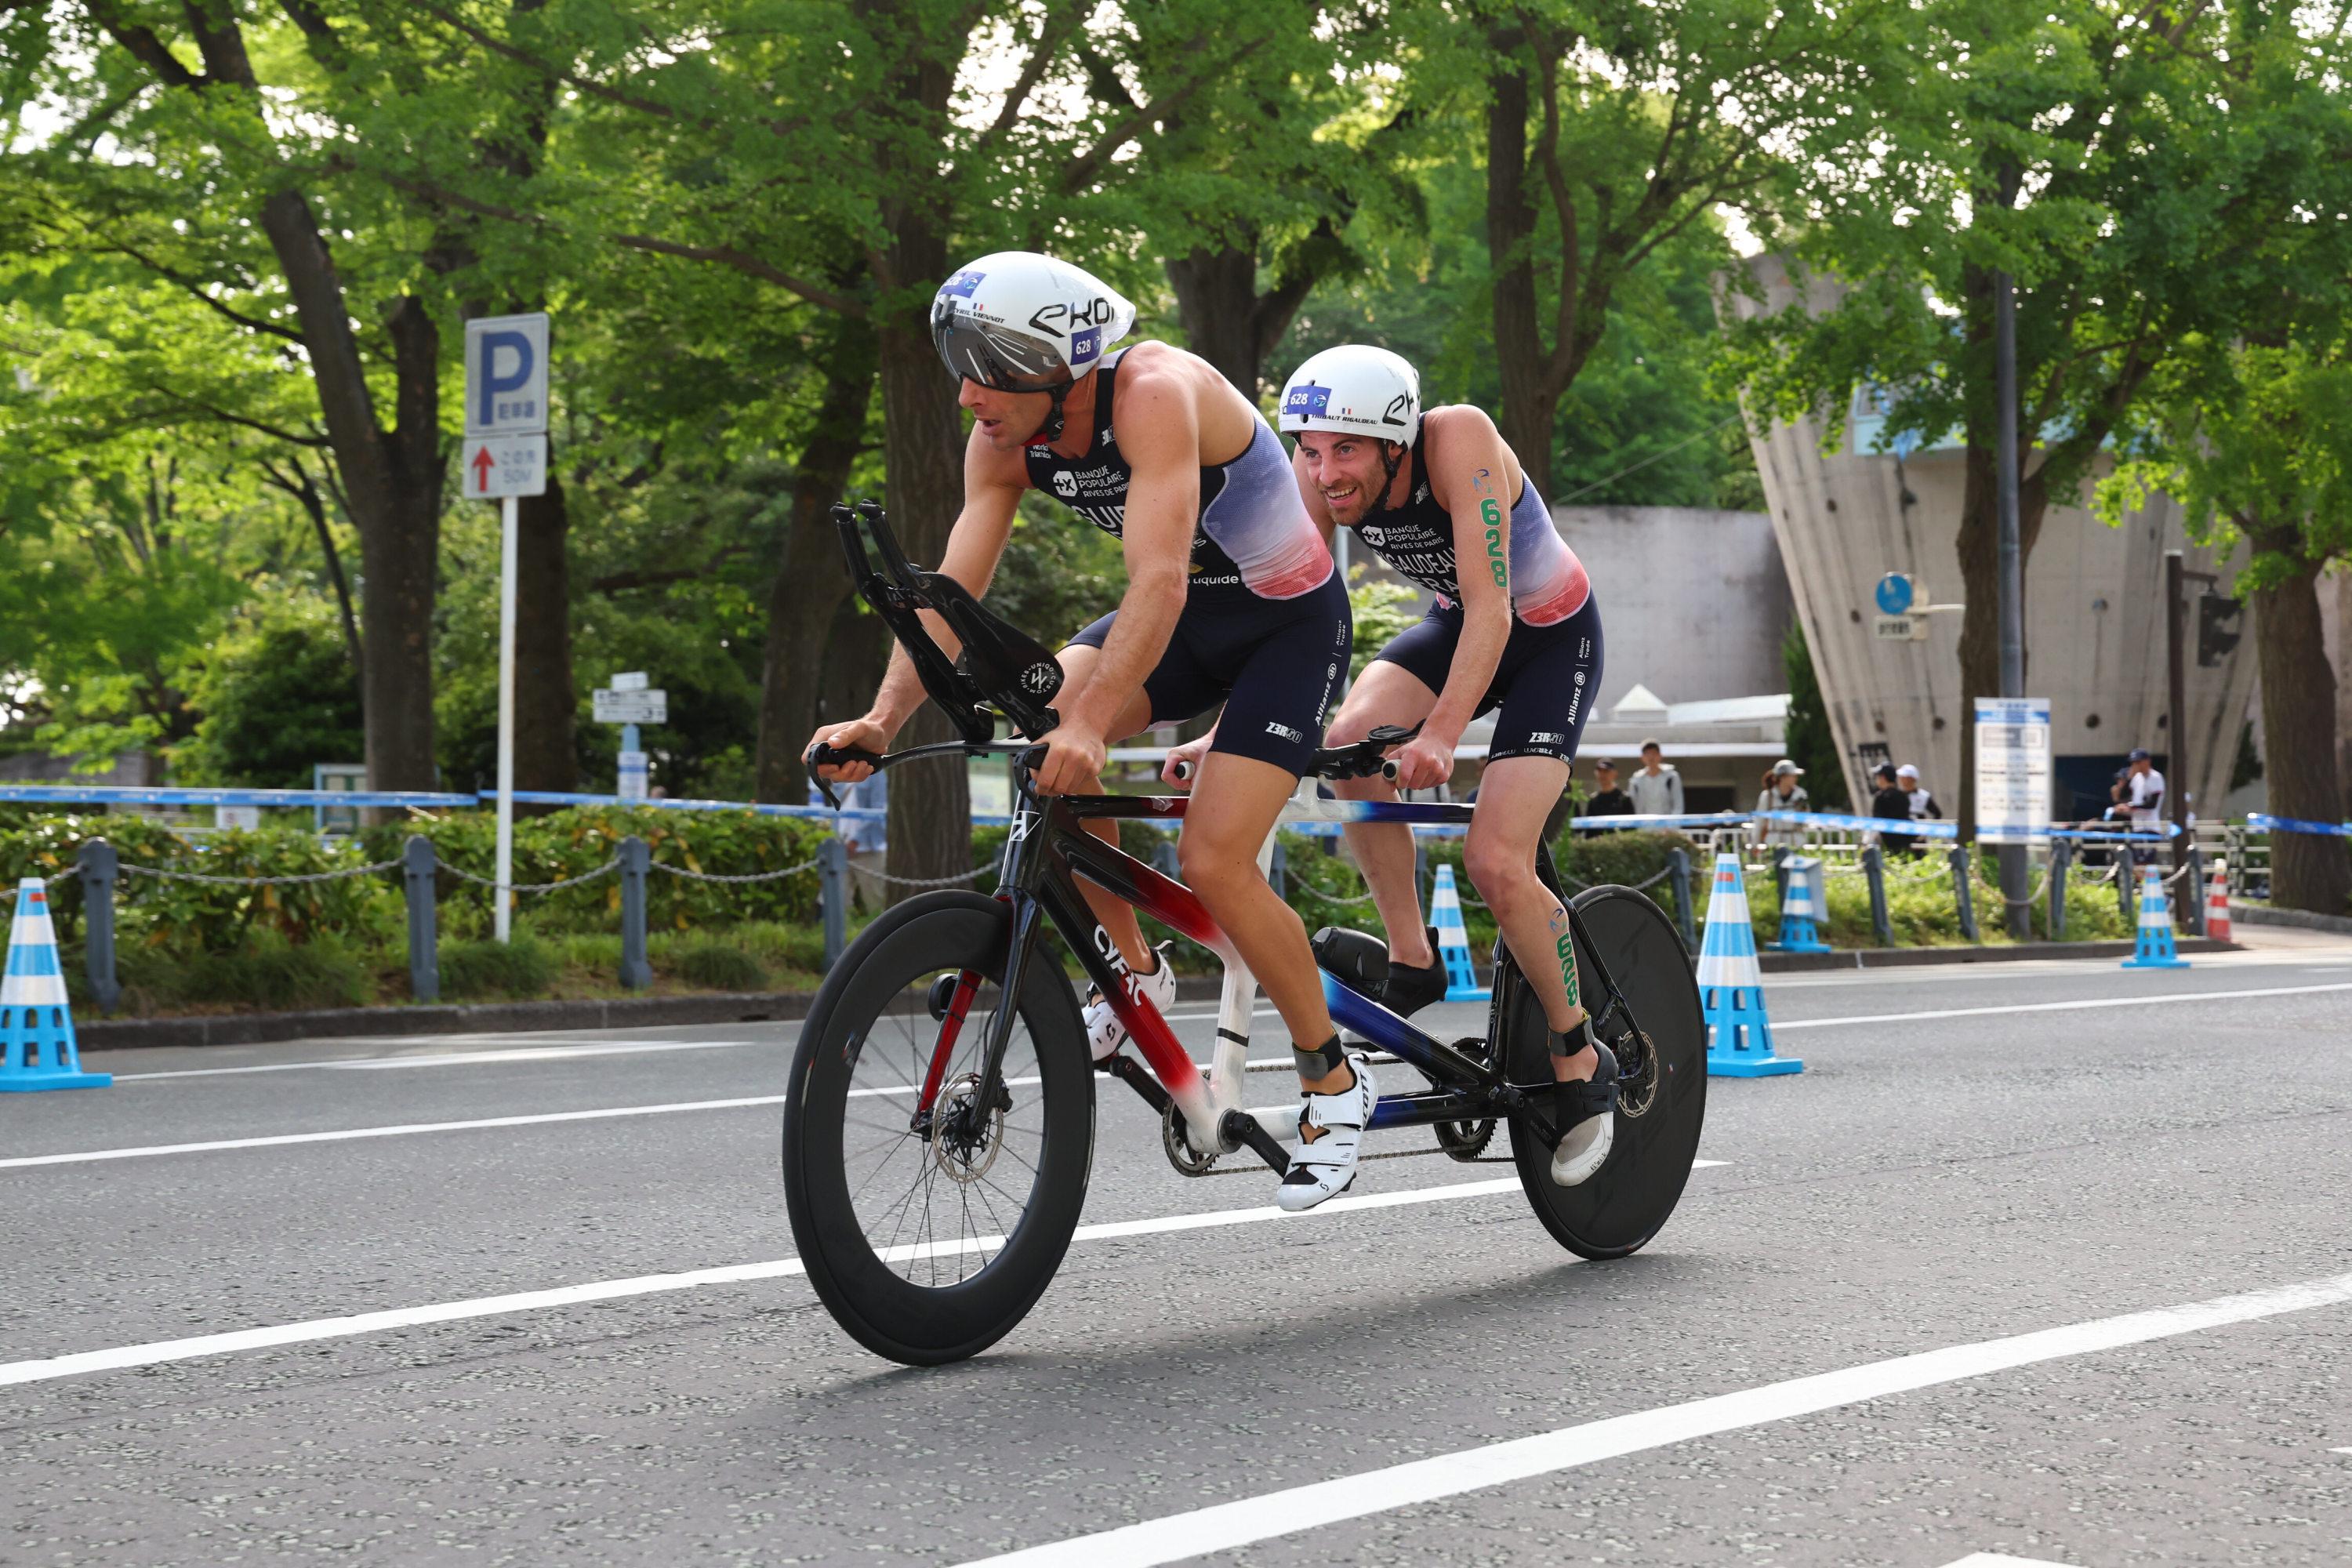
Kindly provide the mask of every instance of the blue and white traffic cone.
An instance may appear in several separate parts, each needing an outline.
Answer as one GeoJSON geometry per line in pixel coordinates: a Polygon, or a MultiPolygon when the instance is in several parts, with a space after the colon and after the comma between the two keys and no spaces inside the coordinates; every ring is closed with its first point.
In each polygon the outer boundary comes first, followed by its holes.
{"type": "Polygon", "coordinates": [[[0,977],[0,1092],[22,1092],[108,1086],[111,1075],[82,1072],[79,1068],[77,1045],[43,879],[27,877],[21,881],[10,934],[5,977],[0,977]]]}
{"type": "Polygon", "coordinates": [[[1452,867],[1442,864],[1435,868],[1431,900],[1431,919],[1436,933],[1439,954],[1445,966],[1449,984],[1443,999],[1447,1002],[1472,1002],[1491,1000],[1491,988],[1479,985],[1452,867]]]}
{"type": "Polygon", "coordinates": [[[1788,953],[1826,953],[1834,951],[1816,934],[1816,923],[1825,919],[1825,911],[1818,910],[1813,894],[1813,876],[1822,863],[1818,858],[1792,858],[1787,863],[1787,892],[1782,905],[1779,941],[1772,945],[1788,953]]]}
{"type": "Polygon", "coordinates": [[[2163,879],[2154,864],[2145,868],[2137,913],[2135,953],[2119,965],[2128,969],[2167,969],[2190,967],[2189,962],[2179,956],[2163,879]]]}
{"type": "Polygon", "coordinates": [[[1709,1076],[1756,1077],[1802,1071],[1801,1059],[1777,1058],[1761,989],[1761,979],[1740,863],[1736,854],[1718,854],[1696,977],[1709,1035],[1707,1070],[1709,1076]]]}

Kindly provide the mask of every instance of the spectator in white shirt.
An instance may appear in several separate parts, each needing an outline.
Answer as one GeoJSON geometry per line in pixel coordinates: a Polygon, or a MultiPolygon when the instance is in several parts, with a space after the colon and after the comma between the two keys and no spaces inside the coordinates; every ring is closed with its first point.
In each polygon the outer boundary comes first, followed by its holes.
{"type": "Polygon", "coordinates": [[[1907,795],[1911,817],[1915,820],[1942,819],[1941,810],[1931,793],[1921,784],[1919,773],[1915,764],[1905,764],[1896,770],[1897,785],[1907,795]]]}
{"type": "Polygon", "coordinates": [[[1685,814],[1683,782],[1674,765],[1663,763],[1662,743],[1654,739],[1644,741],[1640,748],[1643,767],[1634,773],[1626,786],[1636,814],[1651,816],[1680,816],[1685,814]]]}
{"type": "Polygon", "coordinates": [[[2155,769],[2150,753],[2145,749],[2134,749],[2129,754],[2129,769],[2123,786],[2132,830],[2136,832],[2161,832],[2166,782],[2162,774],[2155,769]]]}

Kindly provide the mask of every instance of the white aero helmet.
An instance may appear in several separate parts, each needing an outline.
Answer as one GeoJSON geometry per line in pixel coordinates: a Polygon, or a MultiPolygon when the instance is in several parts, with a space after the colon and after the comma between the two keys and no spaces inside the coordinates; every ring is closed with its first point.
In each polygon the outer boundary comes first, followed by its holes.
{"type": "Polygon", "coordinates": [[[1320,352],[1300,365],[1287,380],[1279,409],[1279,428],[1285,433],[1320,431],[1363,437],[1411,447],[1416,442],[1422,405],[1418,374],[1409,362],[1391,351],[1370,345],[1349,343],[1320,352]]]}
{"type": "Polygon", "coordinates": [[[1135,305],[1083,268],[1033,251],[1004,251],[981,257],[954,274],[937,292],[931,310],[931,331],[940,358],[954,375],[992,389],[1018,393],[1048,392],[1066,388],[1090,371],[1108,347],[1130,331],[1137,314],[1135,305]]]}

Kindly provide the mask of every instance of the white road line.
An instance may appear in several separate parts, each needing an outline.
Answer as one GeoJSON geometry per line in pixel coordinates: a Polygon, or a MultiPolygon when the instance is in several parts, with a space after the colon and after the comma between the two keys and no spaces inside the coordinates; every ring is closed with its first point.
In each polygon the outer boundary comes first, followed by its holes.
{"type": "MultiPolygon", "coordinates": [[[[0,1364],[0,1386],[39,1382],[95,1372],[139,1367],[244,1351],[394,1331],[414,1326],[568,1307],[585,1303],[800,1275],[805,1268],[799,1258],[627,1279],[291,1323],[0,1364]]],[[[1074,1234],[1074,1241],[1097,1241],[1299,1218],[1268,1205],[1082,1226],[1074,1234]]],[[[1318,1215],[1370,1211],[1493,1195],[1520,1190],[1517,1177],[1328,1200],[1318,1215]]],[[[1003,1244],[1001,1236],[890,1247],[879,1255],[891,1262],[984,1250],[1003,1244]]]]}
{"type": "Polygon", "coordinates": [[[2006,1554],[1977,1552],[1948,1564],[1945,1568],[2072,1568],[2070,1565],[2045,1560],[2026,1559],[2006,1554]]]}
{"type": "Polygon", "coordinates": [[[1635,1413],[1193,1510],[966,1563],[965,1568],[1147,1568],[1526,1479],[1647,1450],[2021,1367],[2352,1300],[2352,1273],[2288,1286],[1942,1349],[1635,1413]]]}
{"type": "Polygon", "coordinates": [[[1774,1022],[1774,1030],[1819,1028],[1987,1016],[2170,1005],[2186,1002],[2333,993],[2352,991],[2352,983],[2331,984],[2251,988],[2189,993],[2150,993],[2142,995],[1971,1007],[1774,1022]]]}
{"type": "Polygon", "coordinates": [[[372,1069],[560,1059],[615,1055],[741,1047],[763,1042],[732,1039],[704,1041],[556,1042],[509,1049],[315,1060],[232,1068],[182,1069],[114,1075],[117,1083],[218,1076],[232,1076],[312,1069],[372,1069]]]}
{"type": "Polygon", "coordinates": [[[2352,1447],[2332,1447],[2329,1451],[2336,1454],[2352,1456],[2352,1447]]]}
{"type": "Polygon", "coordinates": [[[93,1163],[178,1154],[318,1143],[422,1134],[774,1105],[783,1102],[783,1095],[510,1116],[476,1120],[362,1128],[0,1159],[0,1169],[93,1163]]]}

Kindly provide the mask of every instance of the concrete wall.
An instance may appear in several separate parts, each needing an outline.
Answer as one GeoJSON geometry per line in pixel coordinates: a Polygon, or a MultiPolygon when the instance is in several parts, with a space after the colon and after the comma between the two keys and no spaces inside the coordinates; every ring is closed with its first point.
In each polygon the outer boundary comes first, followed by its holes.
{"type": "MultiPolygon", "coordinates": [[[[1597,710],[1604,712],[1639,683],[1668,703],[1783,693],[1788,689],[1780,645],[1794,617],[1794,605],[1772,520],[1764,513],[1678,508],[1552,508],[1553,522],[1588,569],[1601,607],[1605,657],[1597,710]]],[[[1370,549],[1351,541],[1349,560],[1388,580],[1400,581],[1370,549]]]]}
{"type": "MultiPolygon", "coordinates": [[[[1957,800],[1962,768],[1958,614],[1932,616],[1927,642],[1874,641],[1873,586],[1887,571],[1908,572],[1936,603],[1956,604],[1962,598],[1956,542],[1964,481],[1962,453],[1955,449],[1916,451],[1904,462],[1890,455],[1821,451],[1822,422],[1810,419],[1777,427],[1752,445],[1798,609],[1805,625],[1853,798],[1866,798],[1859,759],[1864,743],[1885,744],[1896,762],[1916,762],[1947,804],[1957,800]]],[[[2162,552],[2185,544],[2179,507],[2160,497],[2117,529],[2105,528],[2080,505],[2051,508],[2025,573],[2028,692],[2053,700],[2053,748],[2063,773],[2068,758],[2114,757],[2143,744],[2161,755],[2174,751],[2162,725],[2167,703],[2162,552]]],[[[2203,815],[2212,816],[2222,799],[2249,701],[2255,661],[2250,635],[2219,668],[2199,668],[2191,653],[2188,671],[2189,786],[2203,815]]],[[[1797,295],[1776,258],[1759,256],[1750,263],[1767,295],[1762,310],[1784,309],[1797,295]]],[[[2188,550],[2190,571],[2215,570],[2210,551],[2188,550]]],[[[1834,289],[1816,280],[1813,310],[1834,303],[1834,289]]],[[[1759,311],[1753,300],[1730,300],[1741,317],[1759,311]]],[[[2064,813],[2070,803],[2062,784],[2053,812],[2064,813]]]]}
{"type": "Polygon", "coordinates": [[[1771,519],[1764,513],[1674,508],[1553,508],[1554,523],[1590,571],[1601,604],[1606,655],[1598,706],[1605,712],[1638,682],[1669,703],[1782,693],[1788,689],[1781,649],[1795,607],[1771,519]]]}

